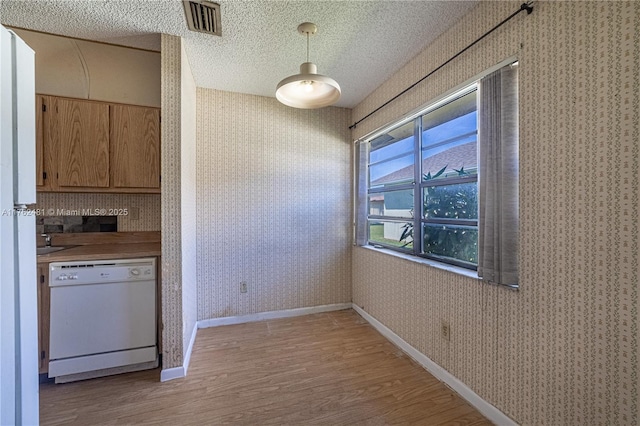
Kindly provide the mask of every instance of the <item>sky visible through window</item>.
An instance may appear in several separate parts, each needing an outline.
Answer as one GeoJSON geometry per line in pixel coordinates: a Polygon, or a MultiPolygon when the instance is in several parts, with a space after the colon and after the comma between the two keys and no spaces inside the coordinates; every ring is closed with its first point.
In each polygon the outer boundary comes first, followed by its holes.
{"type": "MultiPolygon", "coordinates": [[[[444,140],[454,138],[457,136],[476,131],[477,127],[477,110],[466,114],[426,130],[422,133],[423,145],[423,159],[454,147],[477,140],[477,135],[473,134],[449,144],[443,145],[430,149],[428,147],[444,140]]],[[[413,135],[392,144],[371,152],[370,155],[370,163],[374,163],[404,154],[406,155],[388,162],[378,164],[370,168],[370,181],[373,182],[391,173],[414,164],[413,147],[413,135]]]]}

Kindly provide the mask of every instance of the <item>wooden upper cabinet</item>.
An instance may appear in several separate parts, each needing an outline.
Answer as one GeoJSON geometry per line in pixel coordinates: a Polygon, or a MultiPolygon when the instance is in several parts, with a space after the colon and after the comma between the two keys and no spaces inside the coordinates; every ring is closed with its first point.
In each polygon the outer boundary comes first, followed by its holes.
{"type": "Polygon", "coordinates": [[[128,193],[160,193],[160,109],[156,108],[127,105],[43,95],[36,95],[36,154],[37,190],[43,192],[93,192],[128,193]]]}
{"type": "Polygon", "coordinates": [[[159,109],[126,105],[111,105],[110,116],[111,185],[116,188],[160,188],[160,158],[159,109]]]}
{"type": "Polygon", "coordinates": [[[44,174],[45,173],[44,166],[44,131],[45,127],[44,120],[44,116],[43,112],[46,107],[45,97],[41,95],[36,95],[36,187],[43,187],[45,183],[44,174]]]}
{"type": "Polygon", "coordinates": [[[109,104],[97,102],[76,100],[52,97],[52,112],[55,116],[55,129],[51,130],[55,139],[54,144],[57,148],[57,186],[62,187],[109,188],[109,104]]]}

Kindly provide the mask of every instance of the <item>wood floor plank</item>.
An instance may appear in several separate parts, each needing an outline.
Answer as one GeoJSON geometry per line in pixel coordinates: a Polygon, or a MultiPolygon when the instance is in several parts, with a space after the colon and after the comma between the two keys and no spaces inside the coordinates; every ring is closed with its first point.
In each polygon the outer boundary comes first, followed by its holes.
{"type": "Polygon", "coordinates": [[[41,385],[41,425],[102,425],[145,424],[149,425],[270,424],[364,425],[415,424],[486,425],[491,424],[483,416],[382,336],[353,310],[347,310],[298,317],[219,327],[199,330],[191,359],[188,378],[159,383],[159,369],[59,385],[47,383],[41,385]]]}

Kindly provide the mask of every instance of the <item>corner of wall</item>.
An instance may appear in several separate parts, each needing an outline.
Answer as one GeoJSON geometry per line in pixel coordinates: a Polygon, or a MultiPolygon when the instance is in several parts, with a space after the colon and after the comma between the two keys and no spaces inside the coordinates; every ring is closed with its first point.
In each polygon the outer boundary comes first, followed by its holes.
{"type": "Polygon", "coordinates": [[[162,33],[161,38],[161,165],[162,174],[161,189],[162,276],[162,303],[163,369],[173,371],[174,368],[183,368],[184,352],[182,299],[182,255],[181,222],[181,95],[182,82],[181,77],[182,38],[162,33]]]}

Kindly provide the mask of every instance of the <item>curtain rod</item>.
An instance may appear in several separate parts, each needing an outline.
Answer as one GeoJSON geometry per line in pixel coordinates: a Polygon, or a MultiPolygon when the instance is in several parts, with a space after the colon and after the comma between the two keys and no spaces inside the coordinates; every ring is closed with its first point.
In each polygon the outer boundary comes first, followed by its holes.
{"type": "Polygon", "coordinates": [[[528,15],[532,13],[533,9],[533,0],[527,2],[522,4],[519,9],[506,18],[484,34],[442,64],[414,83],[390,99],[350,126],[349,129],[353,129],[357,127],[357,125],[395,100],[410,90],[442,68],[448,64],[497,29],[510,20],[521,12],[526,10],[528,15]]]}

